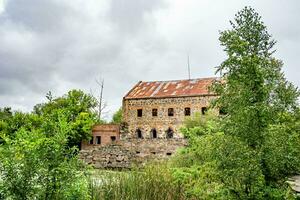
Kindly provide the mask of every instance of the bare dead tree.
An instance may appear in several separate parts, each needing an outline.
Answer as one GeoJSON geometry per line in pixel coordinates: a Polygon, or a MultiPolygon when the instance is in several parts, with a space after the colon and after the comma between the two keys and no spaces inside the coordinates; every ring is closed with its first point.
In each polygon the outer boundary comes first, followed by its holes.
{"type": "Polygon", "coordinates": [[[95,80],[97,84],[100,88],[100,92],[97,100],[97,114],[99,121],[101,120],[103,113],[107,106],[106,102],[104,102],[103,98],[104,84],[104,80],[103,78],[100,82],[100,80],[97,79],[95,80]]]}

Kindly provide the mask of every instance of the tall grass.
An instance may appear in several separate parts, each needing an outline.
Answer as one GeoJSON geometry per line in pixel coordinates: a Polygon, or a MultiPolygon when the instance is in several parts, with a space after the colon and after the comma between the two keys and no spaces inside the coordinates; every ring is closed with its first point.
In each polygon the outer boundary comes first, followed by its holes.
{"type": "Polygon", "coordinates": [[[170,168],[163,164],[152,164],[142,169],[136,168],[130,171],[123,171],[119,172],[109,171],[104,170],[98,171],[93,175],[90,181],[90,194],[93,200],[152,200],[181,200],[185,199],[183,193],[181,185],[177,184],[171,174],[170,168]]]}

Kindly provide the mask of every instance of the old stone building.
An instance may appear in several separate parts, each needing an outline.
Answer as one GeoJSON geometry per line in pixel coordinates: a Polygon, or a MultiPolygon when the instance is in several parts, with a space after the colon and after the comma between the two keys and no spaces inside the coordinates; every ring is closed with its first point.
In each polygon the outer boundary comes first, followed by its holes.
{"type": "Polygon", "coordinates": [[[178,148],[185,146],[188,143],[179,130],[183,123],[186,117],[193,115],[193,113],[198,112],[205,115],[210,102],[217,96],[209,92],[209,87],[216,78],[204,78],[200,79],[169,81],[139,82],[123,97],[123,126],[113,125],[95,125],[92,132],[93,137],[91,141],[82,142],[81,159],[97,168],[129,168],[132,163],[142,163],[148,160],[155,159],[164,159],[174,154],[178,148]]]}
{"type": "Polygon", "coordinates": [[[203,113],[204,115],[209,105],[209,100],[217,97],[209,91],[209,87],[216,78],[203,78],[200,79],[169,81],[140,82],[133,87],[123,99],[123,119],[128,125],[128,132],[121,137],[128,138],[183,138],[182,134],[178,131],[181,126],[186,116],[190,116],[196,112],[203,113]]]}

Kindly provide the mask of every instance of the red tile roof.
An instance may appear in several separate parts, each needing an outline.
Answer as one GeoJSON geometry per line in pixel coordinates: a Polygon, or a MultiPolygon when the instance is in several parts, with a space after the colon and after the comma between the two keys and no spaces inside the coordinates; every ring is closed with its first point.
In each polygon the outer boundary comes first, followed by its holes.
{"type": "Polygon", "coordinates": [[[212,83],[219,78],[201,78],[199,79],[182,80],[162,81],[144,82],[140,81],[130,90],[124,98],[127,99],[151,98],[177,97],[186,96],[214,95],[210,92],[209,92],[208,88],[212,83]]]}

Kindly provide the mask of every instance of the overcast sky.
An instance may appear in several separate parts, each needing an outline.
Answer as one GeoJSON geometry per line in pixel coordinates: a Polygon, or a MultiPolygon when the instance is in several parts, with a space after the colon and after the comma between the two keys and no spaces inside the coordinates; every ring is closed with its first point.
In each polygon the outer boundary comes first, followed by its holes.
{"type": "Polygon", "coordinates": [[[233,19],[235,14],[245,6],[251,6],[259,12],[273,37],[278,41],[276,57],[283,60],[287,79],[299,87],[300,83],[298,70],[300,51],[300,0],[294,0],[222,0],[89,0],[0,0],[0,107],[9,106],[15,110],[30,111],[35,104],[45,101],[45,94],[50,90],[55,96],[59,96],[71,89],[81,89],[87,92],[93,91],[95,95],[99,93],[95,79],[105,78],[104,97],[108,105],[108,117],[121,106],[122,98],[139,80],[157,80],[184,79],[188,78],[187,67],[187,54],[191,55],[190,60],[192,78],[207,77],[215,76],[214,72],[216,67],[224,60],[225,55],[218,41],[219,31],[229,28],[229,20],[233,19]]]}

